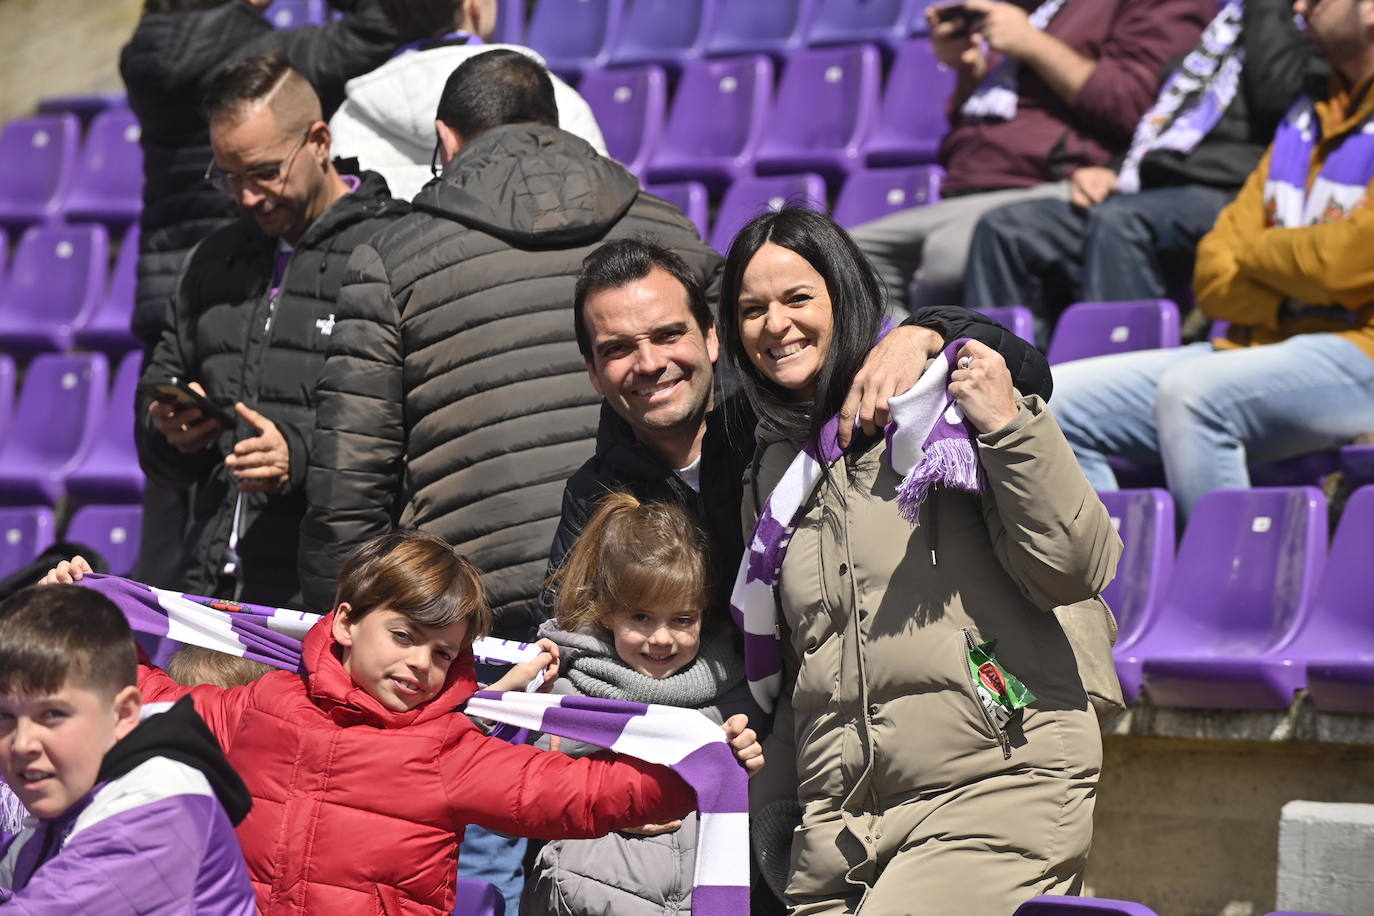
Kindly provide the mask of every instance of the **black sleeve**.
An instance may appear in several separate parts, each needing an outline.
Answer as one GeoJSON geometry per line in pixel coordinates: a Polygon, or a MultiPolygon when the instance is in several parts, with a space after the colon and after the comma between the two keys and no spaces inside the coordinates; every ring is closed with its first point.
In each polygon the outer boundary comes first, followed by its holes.
{"type": "Polygon", "coordinates": [[[1315,47],[1297,28],[1289,0],[1247,0],[1243,14],[1243,37],[1245,57],[1242,73],[1243,89],[1250,122],[1251,140],[1258,143],[1267,143],[1277,129],[1279,122],[1305,87],[1307,79],[1314,73],[1322,73],[1325,68],[1316,54],[1315,47]]]}
{"type": "Polygon", "coordinates": [[[1053,381],[1049,365],[1043,353],[1032,344],[1020,338],[992,319],[973,310],[954,306],[929,306],[917,309],[903,324],[925,327],[940,333],[947,341],[964,337],[973,338],[998,351],[1003,357],[1012,376],[1014,386],[1023,395],[1037,394],[1048,403],[1053,390],[1053,381]]]}

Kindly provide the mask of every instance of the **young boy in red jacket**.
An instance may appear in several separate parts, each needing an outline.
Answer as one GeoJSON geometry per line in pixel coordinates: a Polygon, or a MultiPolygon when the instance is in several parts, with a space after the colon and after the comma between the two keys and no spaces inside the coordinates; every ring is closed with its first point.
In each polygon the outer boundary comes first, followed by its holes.
{"type": "MultiPolygon", "coordinates": [[[[454,905],[458,850],[466,823],[537,839],[598,837],[616,829],[675,819],[694,807],[694,794],[672,770],[607,752],[579,760],[486,736],[459,708],[476,689],[471,641],[489,630],[491,618],[476,569],[439,538],[409,530],[376,537],[353,553],[342,570],[334,609],[308,633],[303,648],[304,675],[275,671],[242,688],[182,687],[154,666],[140,664],[138,685],[151,702],[189,694],[253,794],[253,809],[238,831],[262,914],[449,914],[454,905]]],[[[755,735],[740,715],[725,725],[737,756],[751,771],[763,764],[755,735]]],[[[84,564],[73,561],[49,573],[48,581],[79,580],[84,564]]]]}

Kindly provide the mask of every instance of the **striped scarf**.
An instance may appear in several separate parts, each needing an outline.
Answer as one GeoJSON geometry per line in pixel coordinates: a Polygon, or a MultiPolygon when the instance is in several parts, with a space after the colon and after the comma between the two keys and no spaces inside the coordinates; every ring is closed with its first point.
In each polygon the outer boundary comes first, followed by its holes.
{"type": "Polygon", "coordinates": [[[1286,115],[1275,136],[1264,194],[1266,224],[1271,227],[1294,228],[1344,219],[1354,210],[1366,204],[1367,187],[1374,174],[1374,118],[1369,119],[1356,130],[1344,137],[1325,159],[1314,182],[1308,188],[1308,177],[1321,129],[1320,120],[1313,101],[1305,97],[1296,102],[1286,115]]]}
{"type": "MultiPolygon", "coordinates": [[[[594,745],[673,769],[696,792],[700,835],[696,859],[692,909],[701,916],[738,916],[749,913],[749,878],[747,773],[736,760],[721,728],[696,710],[596,698],[515,692],[478,691],[467,704],[466,713],[506,725],[513,730],[530,729],[594,745]]],[[[288,670],[300,669],[302,639],[320,617],[306,612],[222,601],[158,589],[119,577],[88,574],[79,583],[102,593],[120,608],[135,631],[255,660],[288,670]]],[[[493,639],[477,639],[472,649],[479,660],[501,663],[523,662],[539,654],[536,646],[493,639]]]]}
{"type": "MultiPolygon", "coordinates": [[[[1004,56],[983,79],[961,108],[962,114],[969,117],[1008,120],[1014,119],[1018,109],[1018,83],[1021,64],[1019,60],[1004,56]]],[[[1068,0],[1044,0],[1029,16],[1030,24],[1038,30],[1043,31],[1068,0]]]]}
{"type": "MultiPolygon", "coordinates": [[[[781,684],[780,627],[776,591],[790,538],[806,510],[807,501],[823,475],[822,466],[836,462],[845,452],[837,443],[838,416],[829,421],[820,434],[820,455],[809,442],[792,462],[764,504],[737,576],[731,598],[731,611],[744,636],[746,678],[756,701],[766,712],[772,712],[781,684]]],[[[948,344],[909,391],[889,401],[891,420],[885,432],[888,464],[904,477],[896,495],[897,509],[914,527],[921,506],[933,485],[941,485],[971,493],[982,492],[986,484],[973,439],[978,434],[947,392],[956,357],[966,338],[948,344]]]]}

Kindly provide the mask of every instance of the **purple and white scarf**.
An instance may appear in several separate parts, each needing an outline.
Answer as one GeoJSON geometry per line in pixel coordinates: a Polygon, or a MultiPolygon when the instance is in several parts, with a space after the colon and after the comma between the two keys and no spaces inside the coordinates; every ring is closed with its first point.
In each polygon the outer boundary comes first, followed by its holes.
{"type": "Polygon", "coordinates": [[[1294,228],[1345,219],[1353,210],[1365,205],[1369,182],[1374,176],[1374,118],[1369,119],[1356,130],[1343,138],[1340,143],[1326,158],[1316,179],[1309,189],[1307,182],[1315,149],[1320,137],[1321,125],[1313,100],[1305,97],[1298,100],[1287,113],[1275,136],[1264,194],[1264,201],[1267,225],[1285,228],[1294,228]]]}
{"type": "MultiPolygon", "coordinates": [[[[693,911],[704,916],[747,916],[749,904],[749,863],[747,773],[736,759],[720,727],[696,710],[596,698],[518,692],[478,691],[466,706],[467,713],[506,725],[513,730],[530,729],[595,745],[673,769],[696,792],[700,835],[696,856],[693,911]]],[[[222,601],[158,589],[119,577],[89,574],[78,583],[101,592],[120,608],[135,631],[181,643],[206,647],[289,670],[300,669],[302,638],[321,617],[307,612],[222,601]]],[[[484,662],[515,663],[531,659],[540,651],[537,646],[486,638],[474,641],[473,653],[484,662]]],[[[8,805],[13,796],[0,791],[0,804],[8,805]]]]}
{"type": "MultiPolygon", "coordinates": [[[[1021,64],[1019,60],[1004,56],[984,78],[961,107],[962,114],[969,117],[1008,120],[1014,118],[1018,109],[1018,83],[1021,64]]],[[[1038,30],[1043,31],[1068,0],[1044,0],[1029,16],[1029,23],[1038,30]]]]}
{"type": "MultiPolygon", "coordinates": [[[[838,419],[828,421],[820,436],[820,456],[810,443],[794,459],[764,504],[732,590],[731,611],[744,634],[746,677],[755,700],[766,712],[772,712],[781,684],[780,626],[775,592],[790,539],[822,474],[822,467],[837,461],[844,453],[837,443],[838,419]]],[[[954,370],[957,353],[967,339],[959,339],[947,345],[908,392],[889,400],[891,419],[886,431],[888,465],[905,476],[895,495],[898,509],[908,522],[916,526],[921,504],[936,484],[976,494],[986,487],[974,440],[977,432],[948,393],[949,377],[954,370]]]]}
{"type": "Polygon", "coordinates": [[[1244,48],[1242,44],[1244,0],[1228,0],[1203,32],[1198,44],[1166,80],[1154,105],[1140,121],[1118,175],[1117,192],[1136,193],[1139,189],[1139,166],[1144,157],[1152,151],[1166,149],[1188,155],[1216,125],[1232,102],[1238,89],[1244,61],[1244,48]]]}

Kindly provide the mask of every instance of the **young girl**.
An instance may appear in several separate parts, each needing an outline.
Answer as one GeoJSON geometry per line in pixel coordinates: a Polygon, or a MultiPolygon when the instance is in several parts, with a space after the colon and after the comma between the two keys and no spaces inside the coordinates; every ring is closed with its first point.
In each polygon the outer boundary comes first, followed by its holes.
{"type": "MultiPolygon", "coordinates": [[[[558,643],[563,676],[553,685],[556,692],[698,709],[718,723],[742,712],[752,718],[758,713],[745,684],[743,662],[728,631],[702,623],[710,587],[704,538],[683,509],[671,504],[643,503],[629,493],[612,493],[602,500],[553,582],[557,589],[556,617],[541,628],[540,635],[558,643]]],[[[521,912],[524,916],[614,914],[618,916],[690,914],[696,832],[696,816],[691,814],[590,840],[555,840],[542,848],[522,899],[521,912]]],[[[577,757],[595,749],[563,740],[561,750],[577,757]]]]}
{"type": "MultiPolygon", "coordinates": [[[[140,664],[139,686],[150,703],[189,695],[253,795],[253,809],[238,831],[261,913],[449,914],[453,909],[458,848],[468,822],[515,835],[546,839],[597,836],[617,828],[680,817],[693,806],[693,794],[674,772],[607,752],[579,760],[486,736],[459,708],[476,689],[471,642],[489,629],[491,620],[477,570],[441,539],[416,531],[398,531],[373,539],[354,552],[341,571],[335,608],[307,634],[303,647],[304,675],[278,670],[244,687],[224,689],[212,686],[182,687],[157,668],[140,664]]],[[[757,759],[758,745],[751,730],[728,733],[742,761],[757,759]]],[[[80,579],[80,566],[63,563],[46,581],[80,579]]]]}

